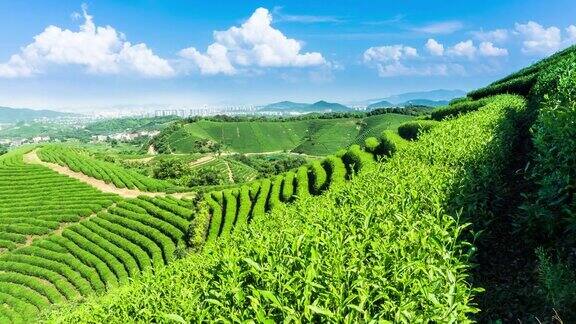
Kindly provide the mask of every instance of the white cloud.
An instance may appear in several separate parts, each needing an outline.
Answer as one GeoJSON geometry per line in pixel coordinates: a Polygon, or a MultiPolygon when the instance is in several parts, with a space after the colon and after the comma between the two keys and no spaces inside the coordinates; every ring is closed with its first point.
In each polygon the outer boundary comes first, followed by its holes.
{"type": "Polygon", "coordinates": [[[208,46],[206,54],[201,53],[192,47],[181,50],[178,54],[184,58],[192,60],[199,67],[202,74],[216,74],[221,73],[230,75],[236,73],[236,69],[232,65],[227,56],[228,50],[225,46],[215,43],[208,46]]]}
{"type": "Polygon", "coordinates": [[[378,75],[382,78],[404,76],[445,76],[453,74],[465,74],[464,68],[458,64],[435,63],[412,65],[408,66],[398,61],[388,64],[381,64],[377,65],[378,75]]]}
{"type": "Polygon", "coordinates": [[[22,48],[21,52],[12,56],[8,62],[0,64],[0,77],[25,77],[41,73],[48,67],[52,65],[79,65],[85,67],[89,73],[102,74],[134,73],[148,77],[165,77],[174,75],[174,71],[167,61],[157,56],[143,43],[133,45],[125,40],[123,35],[110,26],[98,27],[94,24],[92,16],[88,15],[84,6],[83,9],[84,24],[80,26],[80,30],[76,32],[54,26],[49,26],[41,33],[34,37],[34,42],[22,48]]]}
{"type": "Polygon", "coordinates": [[[332,16],[326,16],[304,15],[280,15],[278,21],[287,22],[291,22],[308,24],[317,23],[340,23],[344,21],[339,18],[332,16]]]}
{"type": "Polygon", "coordinates": [[[536,22],[530,21],[528,23],[524,24],[515,23],[515,31],[523,38],[522,47],[522,52],[526,54],[547,55],[552,53],[560,49],[562,41],[560,29],[554,26],[546,28],[536,22]]]}
{"type": "Polygon", "coordinates": [[[27,77],[32,75],[34,72],[33,67],[28,64],[20,55],[12,55],[8,62],[0,64],[0,77],[7,78],[27,77]]]}
{"type": "Polygon", "coordinates": [[[161,77],[171,76],[175,73],[173,68],[169,65],[167,61],[157,56],[143,43],[133,45],[129,42],[125,42],[122,47],[122,49],[117,56],[117,61],[121,67],[124,66],[131,70],[143,75],[152,77],[156,76],[161,77]]]}
{"type": "Polygon", "coordinates": [[[446,21],[444,22],[434,23],[420,27],[413,28],[414,31],[430,34],[450,34],[462,29],[464,26],[462,22],[458,21],[446,21]]]}
{"type": "Polygon", "coordinates": [[[509,34],[508,30],[504,29],[494,29],[496,30],[488,31],[482,31],[484,30],[476,31],[472,32],[472,35],[478,40],[482,42],[489,42],[499,44],[506,42],[508,40],[509,34]]]}
{"type": "Polygon", "coordinates": [[[301,53],[302,45],[296,40],[288,38],[280,31],[271,26],[272,16],[266,8],[258,8],[247,21],[239,27],[234,26],[225,31],[214,31],[215,42],[208,47],[206,52],[202,53],[193,47],[186,48],[178,52],[180,56],[189,60],[200,69],[201,74],[216,74],[220,73],[229,74],[237,73],[239,67],[304,67],[325,65],[326,61],[321,53],[315,52],[301,53]]]}
{"type": "Polygon", "coordinates": [[[403,45],[388,45],[386,46],[372,47],[367,49],[364,53],[363,58],[364,62],[368,65],[376,68],[380,77],[417,76],[445,76],[451,74],[464,74],[464,68],[458,64],[434,61],[429,61],[430,56],[420,56],[415,48],[403,45]]]}
{"type": "Polygon", "coordinates": [[[566,32],[568,36],[567,40],[566,40],[569,44],[567,45],[570,45],[574,43],[576,43],[576,27],[575,25],[571,25],[566,28],[566,32]]]}
{"type": "Polygon", "coordinates": [[[427,44],[426,42],[425,47],[430,54],[434,56],[442,56],[444,53],[444,46],[440,43],[438,42],[434,39],[428,39],[427,44]]]}
{"type": "Polygon", "coordinates": [[[468,41],[463,41],[458,43],[449,49],[447,52],[450,56],[465,57],[471,59],[475,56],[477,49],[472,40],[466,40],[468,41]]]}
{"type": "Polygon", "coordinates": [[[309,24],[318,23],[339,23],[344,22],[342,19],[335,16],[310,15],[294,15],[286,14],[282,12],[283,7],[279,6],[275,6],[272,11],[273,15],[277,18],[276,21],[281,22],[289,22],[309,24]]]}
{"type": "Polygon", "coordinates": [[[504,48],[501,48],[495,47],[493,43],[489,42],[482,42],[479,46],[479,51],[480,55],[485,56],[495,57],[502,56],[507,56],[508,54],[508,50],[504,48]]]}
{"type": "Polygon", "coordinates": [[[416,49],[412,47],[401,45],[390,45],[388,46],[370,47],[364,52],[363,57],[365,62],[383,62],[398,61],[401,59],[419,57],[416,49]]]}

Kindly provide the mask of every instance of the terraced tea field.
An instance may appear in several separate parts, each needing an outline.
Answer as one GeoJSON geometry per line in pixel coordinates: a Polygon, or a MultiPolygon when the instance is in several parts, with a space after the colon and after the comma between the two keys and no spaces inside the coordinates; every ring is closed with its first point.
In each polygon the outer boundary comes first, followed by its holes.
{"type": "Polygon", "coordinates": [[[82,173],[89,177],[97,179],[113,185],[117,188],[137,189],[143,191],[149,191],[154,192],[167,190],[175,185],[168,182],[149,178],[131,170],[128,170],[111,163],[98,160],[89,156],[87,152],[83,150],[53,145],[44,147],[38,150],[38,155],[42,161],[58,164],[62,166],[70,168],[72,171],[82,173]]]}
{"type": "Polygon", "coordinates": [[[23,163],[23,155],[28,150],[24,149],[10,152],[0,158],[0,227],[0,248],[11,250],[29,243],[33,238],[47,234],[59,228],[61,223],[76,222],[81,219],[112,205],[118,199],[117,195],[105,194],[74,179],[61,175],[41,166],[27,164],[23,163]]]}
{"type": "Polygon", "coordinates": [[[53,171],[41,165],[24,163],[24,156],[34,148],[25,148],[8,153],[0,158],[0,302],[0,322],[24,323],[33,320],[39,312],[52,304],[75,300],[96,293],[100,293],[124,283],[130,278],[163,266],[175,258],[175,250],[184,245],[183,238],[192,219],[192,206],[190,202],[168,196],[152,198],[144,196],[136,199],[125,200],[116,195],[103,193],[87,184],[53,171]]]}
{"type": "Polygon", "coordinates": [[[314,119],[295,121],[223,122],[202,120],[187,124],[166,136],[165,140],[174,153],[190,153],[193,149],[193,141],[207,139],[223,144],[225,150],[242,153],[254,153],[280,151],[287,150],[312,155],[327,155],[333,153],[340,148],[356,143],[360,143],[366,136],[377,136],[385,129],[393,130],[400,124],[415,117],[395,114],[387,114],[362,118],[314,119]]]}

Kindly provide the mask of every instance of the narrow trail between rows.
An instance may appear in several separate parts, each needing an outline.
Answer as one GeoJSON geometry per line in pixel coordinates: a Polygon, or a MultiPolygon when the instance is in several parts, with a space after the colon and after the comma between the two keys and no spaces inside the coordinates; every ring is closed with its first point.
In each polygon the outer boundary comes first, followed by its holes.
{"type": "Polygon", "coordinates": [[[228,161],[225,161],[225,164],[227,168],[227,172],[229,180],[231,183],[235,183],[232,170],[231,169],[228,161]]]}
{"type": "Polygon", "coordinates": [[[37,150],[33,150],[23,155],[24,163],[41,165],[49,168],[57,173],[71,177],[89,185],[103,192],[116,194],[125,198],[135,198],[141,195],[154,197],[167,195],[167,193],[161,192],[147,192],[136,189],[118,188],[101,180],[96,179],[79,172],[76,172],[66,167],[56,164],[43,161],[37,156],[37,150]]]}
{"type": "Polygon", "coordinates": [[[208,155],[203,156],[196,160],[189,163],[191,164],[188,164],[192,167],[200,166],[208,163],[214,160],[215,158],[215,156],[210,154],[208,155]]]}

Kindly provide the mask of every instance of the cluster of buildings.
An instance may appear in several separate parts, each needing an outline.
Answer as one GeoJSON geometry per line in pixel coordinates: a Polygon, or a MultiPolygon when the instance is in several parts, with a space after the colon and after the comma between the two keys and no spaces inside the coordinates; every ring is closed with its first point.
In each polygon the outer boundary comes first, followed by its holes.
{"type": "Polygon", "coordinates": [[[29,144],[36,144],[48,142],[51,140],[51,136],[34,136],[36,137],[28,138],[14,138],[0,139],[0,145],[4,145],[9,147],[12,148],[18,147],[22,145],[29,144]]]}
{"type": "Polygon", "coordinates": [[[199,108],[185,109],[165,109],[155,110],[154,115],[155,117],[174,116],[182,117],[182,118],[198,116],[211,116],[224,114],[227,115],[252,115],[258,112],[261,106],[249,105],[221,106],[206,106],[206,105],[199,108]]]}
{"type": "Polygon", "coordinates": [[[114,140],[122,142],[129,142],[136,139],[140,137],[153,137],[159,134],[161,132],[157,130],[153,131],[147,131],[127,132],[123,132],[107,135],[93,135],[91,138],[93,143],[106,142],[104,141],[114,140]]]}

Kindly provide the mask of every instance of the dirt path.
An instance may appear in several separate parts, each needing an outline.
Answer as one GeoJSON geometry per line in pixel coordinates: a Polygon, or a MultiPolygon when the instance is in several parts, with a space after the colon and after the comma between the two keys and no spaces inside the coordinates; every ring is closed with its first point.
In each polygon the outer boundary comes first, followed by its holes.
{"type": "Polygon", "coordinates": [[[65,175],[78,180],[106,193],[113,193],[125,198],[135,198],[141,195],[152,196],[163,196],[167,193],[159,192],[146,192],[135,189],[131,189],[123,188],[124,189],[117,188],[113,185],[105,182],[88,176],[82,173],[76,172],[66,167],[56,164],[42,161],[38,156],[36,150],[33,150],[23,156],[24,163],[43,165],[60,174],[65,175]]]}
{"type": "Polygon", "coordinates": [[[233,183],[235,183],[234,179],[233,174],[228,161],[225,161],[225,164],[227,168],[228,177],[230,182],[233,183]]]}
{"type": "Polygon", "coordinates": [[[192,167],[200,166],[208,163],[214,160],[215,158],[215,156],[210,154],[208,155],[203,156],[196,160],[189,163],[191,164],[188,164],[192,167]]]}
{"type": "Polygon", "coordinates": [[[148,148],[148,154],[153,155],[157,155],[157,152],[154,146],[155,145],[150,145],[148,148]]]}

